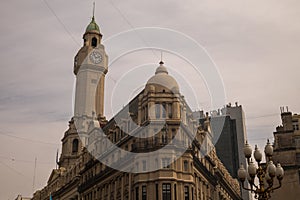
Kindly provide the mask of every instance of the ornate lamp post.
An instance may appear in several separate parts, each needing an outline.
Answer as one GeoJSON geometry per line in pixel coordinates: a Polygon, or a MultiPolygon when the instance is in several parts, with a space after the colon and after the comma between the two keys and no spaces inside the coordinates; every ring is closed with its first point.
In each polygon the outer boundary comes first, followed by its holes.
{"type": "Polygon", "coordinates": [[[270,193],[277,189],[281,187],[281,182],[283,178],[284,174],[284,170],[279,163],[275,166],[272,161],[273,149],[272,145],[270,144],[268,140],[264,150],[266,159],[266,163],[261,163],[262,159],[262,154],[256,144],[253,156],[258,165],[255,165],[251,158],[252,154],[252,149],[250,145],[246,142],[244,149],[244,154],[247,160],[248,166],[248,170],[246,170],[242,163],[238,171],[238,177],[241,182],[244,189],[250,191],[255,194],[255,198],[259,200],[266,200],[270,198],[270,193]],[[250,185],[250,189],[245,187],[244,183],[247,178],[250,185]],[[279,184],[274,188],[275,176],[277,179],[279,184]],[[256,176],[258,180],[257,184],[255,180],[256,176]]]}

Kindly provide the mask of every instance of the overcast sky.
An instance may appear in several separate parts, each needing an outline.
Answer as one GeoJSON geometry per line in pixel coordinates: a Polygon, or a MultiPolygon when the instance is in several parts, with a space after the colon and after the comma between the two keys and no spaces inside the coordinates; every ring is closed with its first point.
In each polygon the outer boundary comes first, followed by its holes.
{"type": "MultiPolygon", "coordinates": [[[[263,145],[267,138],[273,139],[272,134],[276,126],[280,124],[279,106],[288,106],[292,112],[300,112],[299,95],[300,55],[300,2],[295,0],[238,1],[230,0],[189,0],[185,1],[171,0],[136,0],[98,0],[96,4],[96,20],[105,39],[124,31],[140,27],[161,27],[178,31],[192,38],[204,47],[217,66],[224,83],[227,98],[226,102],[238,102],[243,106],[246,116],[248,138],[252,144],[263,145]]],[[[11,0],[0,2],[0,58],[2,62],[0,72],[0,199],[13,199],[19,194],[31,197],[32,191],[43,187],[55,165],[56,148],[60,148],[60,141],[72,115],[72,98],[74,81],[73,68],[73,60],[82,43],[82,35],[91,18],[93,0],[57,0],[23,1],[11,0]],[[33,182],[35,156],[37,160],[35,182],[33,182]]],[[[114,67],[131,66],[142,63],[130,63],[134,60],[156,63],[159,59],[148,51],[131,54],[116,63],[114,67]]],[[[166,65],[169,61],[177,73],[184,66],[176,66],[176,57],[166,54],[164,58],[166,65]]],[[[108,74],[106,88],[111,84],[115,74],[108,74]]],[[[150,78],[145,75],[145,82],[150,78]]]]}

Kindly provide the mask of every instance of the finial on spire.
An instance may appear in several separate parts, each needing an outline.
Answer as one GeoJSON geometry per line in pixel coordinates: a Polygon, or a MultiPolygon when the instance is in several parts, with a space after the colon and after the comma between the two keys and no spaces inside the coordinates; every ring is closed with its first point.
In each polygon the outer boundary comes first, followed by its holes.
{"type": "Polygon", "coordinates": [[[93,3],[93,14],[92,18],[94,21],[95,9],[95,0],[93,3]]]}
{"type": "Polygon", "coordinates": [[[161,61],[158,63],[161,65],[165,64],[164,63],[162,58],[163,56],[163,52],[161,50],[161,61]]]}

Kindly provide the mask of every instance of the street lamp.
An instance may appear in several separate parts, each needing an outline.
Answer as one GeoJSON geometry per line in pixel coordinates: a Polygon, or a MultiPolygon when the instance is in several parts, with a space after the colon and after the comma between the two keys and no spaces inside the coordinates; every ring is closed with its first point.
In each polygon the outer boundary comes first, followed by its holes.
{"type": "Polygon", "coordinates": [[[277,189],[281,187],[281,182],[283,178],[284,174],[284,170],[279,163],[275,166],[272,161],[273,149],[272,145],[270,144],[268,139],[264,152],[266,159],[266,163],[261,163],[262,159],[262,154],[260,150],[255,145],[255,149],[253,153],[254,158],[257,163],[257,166],[252,160],[252,149],[250,145],[249,145],[247,141],[244,147],[244,154],[247,160],[248,166],[247,171],[242,163],[238,171],[238,177],[241,182],[244,189],[250,191],[255,194],[255,198],[259,200],[266,200],[270,198],[270,193],[277,189]],[[250,185],[250,188],[245,187],[244,183],[246,178],[250,185]],[[278,181],[278,186],[274,187],[274,178],[276,177],[278,181]],[[255,178],[258,177],[258,184],[255,183],[255,178]]]}

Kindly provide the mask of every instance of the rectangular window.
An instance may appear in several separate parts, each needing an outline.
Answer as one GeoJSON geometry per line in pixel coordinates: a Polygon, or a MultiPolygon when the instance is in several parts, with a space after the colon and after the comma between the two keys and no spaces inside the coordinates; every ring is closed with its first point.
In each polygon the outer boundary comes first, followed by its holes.
{"type": "Polygon", "coordinates": [[[172,116],[172,105],[170,102],[168,105],[168,110],[167,108],[168,114],[168,118],[170,118],[171,120],[172,116]]]}
{"type": "Polygon", "coordinates": [[[177,200],[177,191],[176,184],[174,184],[174,196],[175,200],[177,200]]]}
{"type": "Polygon", "coordinates": [[[185,160],[183,164],[184,164],[183,169],[184,167],[184,171],[188,171],[188,161],[185,160]]]}
{"type": "Polygon", "coordinates": [[[139,163],[137,161],[136,165],[136,169],[138,172],[139,168],[139,163]]]}
{"type": "Polygon", "coordinates": [[[158,159],[155,159],[155,168],[159,168],[158,161],[158,159]]]}
{"type": "Polygon", "coordinates": [[[140,188],[136,187],[136,193],[135,191],[136,196],[135,200],[139,200],[139,189],[140,188]]]}
{"type": "Polygon", "coordinates": [[[142,186],[142,200],[147,200],[147,190],[146,186],[142,186]]]}
{"type": "Polygon", "coordinates": [[[145,117],[147,121],[148,118],[148,106],[145,106],[145,117]]]}
{"type": "Polygon", "coordinates": [[[184,188],[184,200],[189,200],[189,188],[190,187],[186,186],[184,188]]]}
{"type": "Polygon", "coordinates": [[[144,160],[142,161],[143,167],[143,171],[146,171],[146,161],[144,160]]]}
{"type": "Polygon", "coordinates": [[[142,121],[146,120],[145,119],[145,110],[144,106],[141,110],[142,121]]]}
{"type": "Polygon", "coordinates": [[[162,142],[163,144],[167,144],[168,143],[167,134],[165,130],[163,130],[161,134],[162,138],[162,142]]]}
{"type": "Polygon", "coordinates": [[[165,183],[163,184],[162,185],[162,196],[163,198],[161,199],[166,200],[171,200],[171,184],[169,183],[165,183]]]}
{"type": "Polygon", "coordinates": [[[127,174],[125,180],[126,184],[130,183],[129,182],[129,174],[127,174]]]}
{"type": "Polygon", "coordinates": [[[156,184],[156,200],[158,200],[158,184],[156,184]]]}
{"type": "Polygon", "coordinates": [[[160,104],[155,104],[155,110],[156,118],[159,119],[161,114],[160,113],[160,104]]]}
{"type": "Polygon", "coordinates": [[[299,130],[299,126],[298,121],[293,121],[293,130],[295,131],[299,130]]]}
{"type": "Polygon", "coordinates": [[[162,118],[166,119],[164,118],[166,118],[166,114],[167,110],[166,112],[167,108],[167,107],[165,103],[163,103],[162,106],[162,118]]]}

